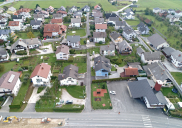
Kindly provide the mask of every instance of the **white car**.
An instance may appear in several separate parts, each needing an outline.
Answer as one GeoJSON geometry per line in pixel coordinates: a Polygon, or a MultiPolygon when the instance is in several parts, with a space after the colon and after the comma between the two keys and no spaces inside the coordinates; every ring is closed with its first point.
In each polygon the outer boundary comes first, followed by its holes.
{"type": "Polygon", "coordinates": [[[114,91],[110,91],[110,94],[116,95],[116,92],[114,91]]]}

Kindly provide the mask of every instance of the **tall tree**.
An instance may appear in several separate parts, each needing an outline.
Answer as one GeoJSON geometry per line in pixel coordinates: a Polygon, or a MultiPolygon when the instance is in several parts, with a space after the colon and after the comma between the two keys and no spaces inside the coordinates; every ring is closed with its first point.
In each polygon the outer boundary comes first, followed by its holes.
{"type": "Polygon", "coordinates": [[[27,33],[27,37],[30,38],[35,38],[35,37],[34,35],[31,31],[27,33]]]}

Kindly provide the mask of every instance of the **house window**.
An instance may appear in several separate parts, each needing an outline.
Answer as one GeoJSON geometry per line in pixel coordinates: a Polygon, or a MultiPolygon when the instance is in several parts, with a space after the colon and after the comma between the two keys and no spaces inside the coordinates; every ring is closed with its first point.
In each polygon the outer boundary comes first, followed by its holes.
{"type": "Polygon", "coordinates": [[[42,79],[36,79],[36,81],[37,83],[42,82],[42,79]]]}

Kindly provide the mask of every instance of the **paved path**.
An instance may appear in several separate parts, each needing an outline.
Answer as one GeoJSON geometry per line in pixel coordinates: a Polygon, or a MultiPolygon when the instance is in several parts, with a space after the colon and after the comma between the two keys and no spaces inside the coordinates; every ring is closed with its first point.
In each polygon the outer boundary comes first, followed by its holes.
{"type": "Polygon", "coordinates": [[[133,3],[129,5],[128,5],[117,11],[115,12],[117,13],[121,12],[125,9],[131,5],[133,5],[133,3]]]}
{"type": "Polygon", "coordinates": [[[8,0],[8,2],[4,2],[1,4],[0,5],[1,6],[3,6],[7,4],[11,3],[15,1],[19,1],[17,0],[8,0]]]}
{"type": "Polygon", "coordinates": [[[0,112],[9,112],[9,104],[10,106],[13,100],[13,99],[14,98],[10,97],[6,100],[8,101],[4,101],[7,102],[2,105],[5,105],[1,107],[0,112]]]}

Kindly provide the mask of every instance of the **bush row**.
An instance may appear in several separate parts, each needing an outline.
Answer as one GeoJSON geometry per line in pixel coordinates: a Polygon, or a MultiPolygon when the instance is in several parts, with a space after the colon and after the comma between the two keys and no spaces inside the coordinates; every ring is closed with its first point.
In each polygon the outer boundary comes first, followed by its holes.
{"type": "Polygon", "coordinates": [[[22,108],[21,107],[23,103],[24,102],[20,102],[20,104],[14,105],[9,105],[10,109],[18,108],[22,108]]]}
{"type": "Polygon", "coordinates": [[[83,105],[79,108],[53,108],[53,111],[58,112],[80,112],[84,109],[84,105],[83,105]]]}
{"type": "Polygon", "coordinates": [[[24,70],[28,69],[28,66],[22,66],[20,67],[24,70]]]}
{"type": "Polygon", "coordinates": [[[16,52],[17,55],[27,55],[27,52],[24,50],[16,52]]]}
{"type": "MultiPolygon", "coordinates": [[[[97,83],[109,81],[114,81],[123,80],[127,80],[131,78],[132,77],[119,77],[121,78],[116,78],[108,79],[94,80],[92,80],[92,83],[97,83]]],[[[133,76],[132,78],[134,78],[133,76]]]]}

